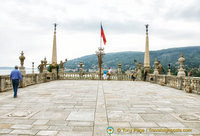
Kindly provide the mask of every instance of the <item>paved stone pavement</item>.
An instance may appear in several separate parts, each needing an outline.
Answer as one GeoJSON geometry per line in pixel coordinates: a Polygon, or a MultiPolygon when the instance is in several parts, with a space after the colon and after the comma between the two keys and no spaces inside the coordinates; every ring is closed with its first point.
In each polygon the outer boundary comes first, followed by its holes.
{"type": "Polygon", "coordinates": [[[128,81],[89,81],[59,80],[35,85],[19,89],[18,98],[12,98],[13,92],[11,91],[0,93],[0,135],[5,136],[14,136],[18,135],[27,136],[31,135],[42,136],[106,136],[108,135],[106,130],[108,126],[113,126],[114,132],[111,136],[143,136],[171,135],[198,136],[200,133],[200,95],[186,93],[183,91],[146,82],[142,82],[138,81],[134,82],[128,81]],[[176,132],[169,132],[171,131],[178,131],[176,132]]]}

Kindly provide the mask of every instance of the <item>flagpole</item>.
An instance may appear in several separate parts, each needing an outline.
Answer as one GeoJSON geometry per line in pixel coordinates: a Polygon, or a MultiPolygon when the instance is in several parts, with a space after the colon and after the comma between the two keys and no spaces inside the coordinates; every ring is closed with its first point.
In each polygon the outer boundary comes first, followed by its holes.
{"type": "Polygon", "coordinates": [[[102,42],[101,31],[102,21],[100,24],[100,50],[102,47],[102,42]]]}
{"type": "Polygon", "coordinates": [[[100,42],[99,55],[99,60],[100,58],[99,63],[99,78],[101,81],[102,77],[101,73],[102,69],[101,65],[102,61],[102,54],[103,56],[102,52],[103,54],[102,49],[103,51],[102,46],[102,34],[101,36],[102,29],[101,31],[102,27],[102,21],[100,24],[100,42]]]}

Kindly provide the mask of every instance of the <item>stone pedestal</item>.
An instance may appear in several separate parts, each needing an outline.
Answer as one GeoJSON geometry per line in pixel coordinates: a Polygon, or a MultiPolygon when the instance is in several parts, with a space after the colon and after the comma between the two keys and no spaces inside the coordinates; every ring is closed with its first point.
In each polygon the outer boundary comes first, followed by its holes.
{"type": "Polygon", "coordinates": [[[55,73],[57,73],[57,69],[56,68],[52,68],[52,72],[55,73]]]}
{"type": "Polygon", "coordinates": [[[138,69],[137,72],[137,78],[135,79],[139,80],[142,80],[142,74],[141,69],[138,69]]]}
{"type": "Polygon", "coordinates": [[[25,67],[21,66],[20,68],[19,66],[19,69],[22,75],[25,75],[26,74],[25,67]]]}
{"type": "Polygon", "coordinates": [[[179,69],[178,71],[178,75],[176,76],[185,76],[186,74],[185,75],[185,70],[183,69],[179,69]]]}
{"type": "Polygon", "coordinates": [[[154,64],[155,70],[154,68],[154,73],[152,74],[157,75],[159,74],[158,69],[158,65],[159,63],[157,59],[155,59],[154,64]]]}
{"type": "Polygon", "coordinates": [[[64,68],[61,68],[59,74],[59,79],[64,79],[64,68]]]}
{"type": "Polygon", "coordinates": [[[171,69],[168,69],[168,76],[171,76],[171,69]]]}

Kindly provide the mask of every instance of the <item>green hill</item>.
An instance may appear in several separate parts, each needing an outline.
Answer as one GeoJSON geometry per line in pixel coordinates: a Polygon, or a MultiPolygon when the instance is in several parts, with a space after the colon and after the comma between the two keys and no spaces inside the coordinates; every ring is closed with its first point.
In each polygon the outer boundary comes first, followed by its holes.
{"type": "MultiPolygon", "coordinates": [[[[184,64],[186,69],[189,69],[195,67],[199,67],[200,65],[200,46],[192,46],[194,47],[189,47],[173,48],[160,50],[154,51],[150,51],[150,62],[152,67],[153,65],[154,59],[157,58],[166,70],[168,64],[171,64],[172,68],[174,67],[174,68],[179,66],[178,59],[178,57],[179,59],[181,52],[186,60],[184,64]]],[[[136,65],[133,63],[136,59],[138,63],[139,61],[143,63],[144,59],[144,52],[139,52],[129,51],[127,52],[107,53],[104,55],[103,60],[103,67],[106,68],[110,67],[112,68],[116,68],[118,67],[118,63],[119,61],[122,65],[122,70],[124,71],[132,69],[135,69],[136,65]]],[[[64,67],[70,69],[74,69],[78,68],[79,62],[83,62],[85,70],[90,69],[97,69],[98,65],[97,56],[94,54],[90,55],[89,55],[82,57],[76,59],[70,60],[65,64],[64,63],[64,67]]]]}

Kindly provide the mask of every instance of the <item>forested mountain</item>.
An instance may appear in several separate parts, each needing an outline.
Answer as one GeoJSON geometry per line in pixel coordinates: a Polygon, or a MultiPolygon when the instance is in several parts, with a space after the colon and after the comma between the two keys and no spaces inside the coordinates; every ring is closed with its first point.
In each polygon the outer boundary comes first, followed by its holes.
{"type": "MultiPolygon", "coordinates": [[[[186,69],[196,67],[197,69],[200,65],[200,46],[192,46],[194,47],[189,47],[173,48],[160,50],[154,51],[150,51],[150,63],[152,67],[153,65],[154,59],[157,58],[163,66],[165,68],[167,68],[168,64],[171,64],[172,68],[174,67],[174,68],[179,66],[178,59],[178,57],[179,59],[181,52],[186,60],[184,64],[186,69]]],[[[104,55],[103,60],[103,68],[107,68],[110,67],[114,69],[118,67],[118,65],[119,61],[122,65],[122,70],[124,71],[132,69],[135,69],[136,65],[134,64],[134,60],[137,60],[137,62],[142,62],[143,64],[144,58],[144,52],[140,52],[128,51],[127,52],[107,53],[104,55]]],[[[97,69],[98,65],[97,57],[96,54],[91,54],[93,55],[89,55],[81,57],[76,59],[70,60],[66,63],[65,62],[64,67],[70,69],[74,69],[78,68],[79,62],[83,62],[85,70],[90,69],[97,69]]]]}

